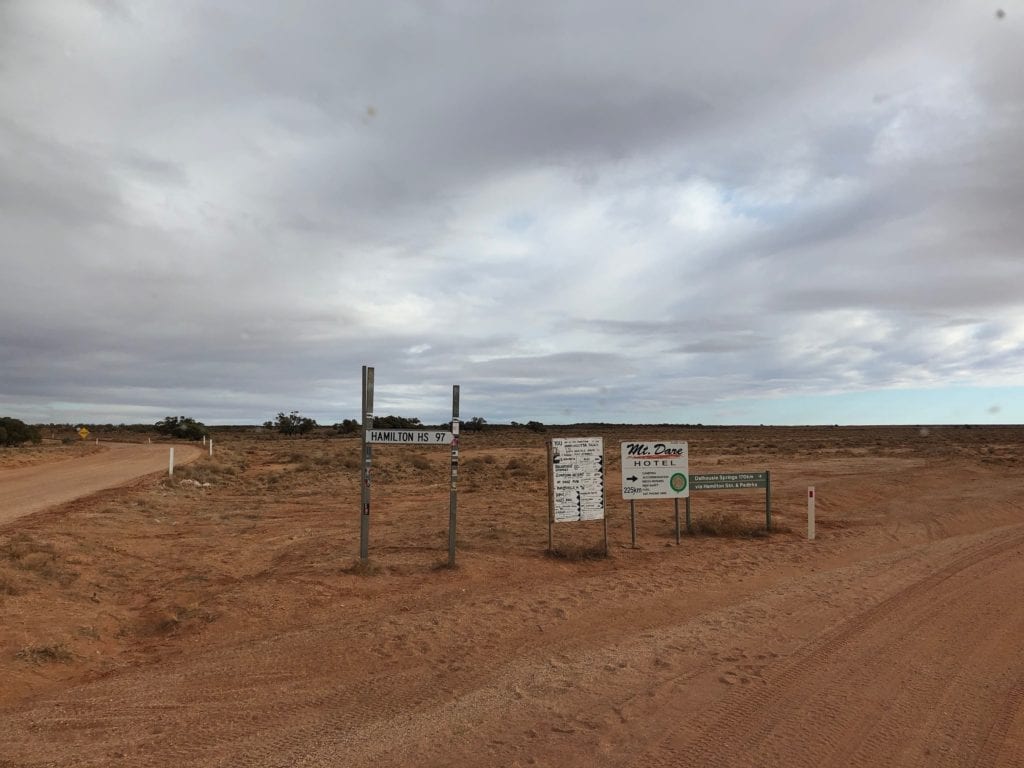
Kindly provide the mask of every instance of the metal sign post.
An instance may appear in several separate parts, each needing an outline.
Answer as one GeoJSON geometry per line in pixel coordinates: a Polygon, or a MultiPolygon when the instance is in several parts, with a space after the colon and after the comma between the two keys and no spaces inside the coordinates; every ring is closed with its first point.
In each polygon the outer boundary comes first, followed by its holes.
{"type": "Polygon", "coordinates": [[[368,559],[369,528],[371,504],[371,476],[373,448],[374,444],[393,445],[450,446],[450,476],[448,566],[455,566],[457,506],[457,489],[459,446],[459,385],[452,386],[452,418],[451,431],[441,429],[374,429],[374,367],[363,366],[362,421],[363,425],[361,441],[362,449],[360,558],[365,563],[368,559]]]}
{"type": "Polygon", "coordinates": [[[365,563],[368,559],[368,550],[371,496],[370,491],[370,474],[372,454],[372,446],[368,440],[368,434],[373,424],[373,407],[374,367],[362,366],[362,429],[361,452],[362,456],[361,491],[360,559],[365,563]]]}
{"type": "Polygon", "coordinates": [[[679,504],[678,499],[674,499],[674,507],[675,529],[676,544],[678,545],[680,542],[681,533],[680,530],[680,519],[679,504]]]}
{"type": "Polygon", "coordinates": [[[459,385],[453,385],[452,394],[451,450],[451,474],[449,524],[449,557],[448,561],[449,567],[454,567],[456,562],[456,533],[457,511],[457,490],[459,447],[459,385]]]}
{"type": "Polygon", "coordinates": [[[637,526],[635,500],[640,499],[673,499],[675,519],[676,543],[680,542],[679,509],[679,498],[685,498],[689,505],[688,454],[688,444],[684,442],[654,441],[634,441],[621,442],[622,495],[630,504],[631,530],[632,547],[637,547],[637,526]]]}
{"type": "MultiPolygon", "coordinates": [[[[772,527],[771,508],[771,488],[770,471],[766,470],[762,472],[720,473],[702,475],[696,474],[690,476],[690,489],[694,491],[723,490],[765,489],[765,508],[766,530],[770,532],[772,527]]],[[[687,532],[690,533],[689,516],[689,500],[687,500],[687,532]]]]}

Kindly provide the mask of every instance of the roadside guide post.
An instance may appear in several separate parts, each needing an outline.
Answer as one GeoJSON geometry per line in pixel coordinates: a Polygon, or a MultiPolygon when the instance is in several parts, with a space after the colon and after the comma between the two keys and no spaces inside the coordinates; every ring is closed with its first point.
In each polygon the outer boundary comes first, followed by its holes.
{"type": "Polygon", "coordinates": [[[168,471],[169,476],[173,476],[174,468],[174,448],[175,447],[171,446],[169,452],[169,473],[168,471]]]}
{"type": "Polygon", "coordinates": [[[807,524],[807,537],[809,541],[814,540],[816,536],[815,525],[815,487],[811,485],[808,489],[808,501],[807,524]]]}

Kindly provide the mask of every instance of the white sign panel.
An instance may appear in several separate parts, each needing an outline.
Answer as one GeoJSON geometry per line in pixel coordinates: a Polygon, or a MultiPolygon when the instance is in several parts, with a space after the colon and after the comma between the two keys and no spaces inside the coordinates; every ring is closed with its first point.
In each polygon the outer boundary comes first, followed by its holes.
{"type": "Polygon", "coordinates": [[[552,473],[554,508],[554,522],[602,520],[605,513],[603,447],[603,438],[555,438],[551,440],[552,473]]]}
{"type": "Polygon", "coordinates": [[[385,430],[370,429],[368,433],[367,441],[376,444],[427,445],[446,445],[452,442],[453,433],[445,431],[425,430],[391,429],[385,430]]]}
{"type": "Polygon", "coordinates": [[[652,442],[630,441],[621,443],[622,491],[624,499],[649,499],[680,498],[689,497],[688,464],[688,444],[684,442],[652,442]]]}

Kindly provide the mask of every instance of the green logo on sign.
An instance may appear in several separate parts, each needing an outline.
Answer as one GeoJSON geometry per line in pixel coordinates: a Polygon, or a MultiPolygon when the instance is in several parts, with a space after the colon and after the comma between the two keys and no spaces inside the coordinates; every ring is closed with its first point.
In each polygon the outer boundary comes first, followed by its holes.
{"type": "Polygon", "coordinates": [[[678,493],[684,492],[687,486],[687,478],[685,474],[677,473],[671,476],[669,480],[669,484],[672,489],[678,493]]]}

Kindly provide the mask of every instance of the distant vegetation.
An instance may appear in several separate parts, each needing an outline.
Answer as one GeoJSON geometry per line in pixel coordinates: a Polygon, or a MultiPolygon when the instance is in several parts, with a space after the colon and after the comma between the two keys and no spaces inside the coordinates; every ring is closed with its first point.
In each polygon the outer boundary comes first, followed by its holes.
{"type": "Polygon", "coordinates": [[[154,427],[158,433],[180,439],[199,440],[208,435],[209,431],[205,425],[192,418],[181,416],[169,416],[156,423],[154,427]]]}
{"type": "Polygon", "coordinates": [[[268,421],[264,423],[264,427],[269,428],[275,428],[281,433],[287,435],[301,435],[310,433],[318,426],[315,420],[311,418],[302,416],[298,411],[293,411],[288,414],[282,412],[278,413],[275,422],[268,421]]]}
{"type": "Polygon", "coordinates": [[[361,422],[355,419],[344,419],[342,422],[336,423],[332,426],[335,434],[346,435],[358,434],[361,428],[361,422]]]}
{"type": "Polygon", "coordinates": [[[18,419],[10,417],[0,417],[0,445],[7,446],[16,446],[28,442],[39,444],[41,436],[37,428],[26,424],[18,419]]]}
{"type": "Polygon", "coordinates": [[[373,422],[374,429],[415,429],[424,427],[420,419],[415,417],[409,418],[391,415],[374,417],[373,422]]]}

